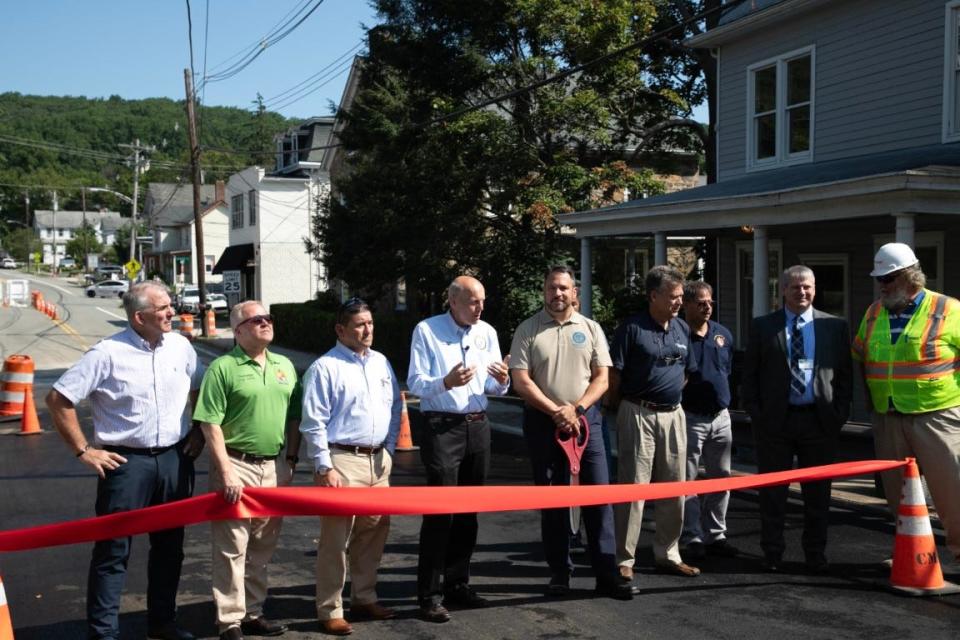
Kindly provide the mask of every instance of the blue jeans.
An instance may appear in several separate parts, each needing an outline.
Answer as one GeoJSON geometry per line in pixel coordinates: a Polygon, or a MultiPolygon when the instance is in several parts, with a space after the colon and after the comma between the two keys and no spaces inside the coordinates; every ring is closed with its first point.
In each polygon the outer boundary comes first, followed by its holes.
{"type": "MultiPolygon", "coordinates": [[[[563,451],[555,440],[555,425],[550,415],[525,407],[523,429],[529,451],[535,485],[569,485],[569,463],[563,451]]],[[[587,547],[598,583],[610,582],[617,576],[613,517],[612,507],[608,504],[582,508],[582,514],[587,536],[587,547]]],[[[545,557],[553,575],[569,574],[573,568],[570,552],[569,508],[541,509],[541,531],[545,557]]],[[[602,433],[602,419],[598,407],[591,407],[586,415],[590,428],[590,438],[581,460],[580,484],[585,485],[609,485],[607,461],[602,433]]]]}
{"type": "MultiPolygon", "coordinates": [[[[96,512],[98,516],[141,508],[186,498],[192,495],[194,483],[193,460],[181,452],[178,445],[157,455],[122,452],[127,461],[98,481],[96,512]]],[[[118,614],[131,546],[131,537],[97,541],[94,546],[88,578],[87,593],[88,639],[119,638],[119,623],[118,614]]],[[[184,529],[180,527],[150,533],[147,602],[149,629],[175,621],[176,611],[175,601],[179,583],[183,554],[184,529]]]]}

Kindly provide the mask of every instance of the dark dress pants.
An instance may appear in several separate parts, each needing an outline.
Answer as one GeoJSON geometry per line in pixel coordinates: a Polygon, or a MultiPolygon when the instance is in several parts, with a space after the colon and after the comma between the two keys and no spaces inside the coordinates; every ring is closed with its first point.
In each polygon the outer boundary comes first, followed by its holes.
{"type": "MultiPolygon", "coordinates": [[[[488,419],[467,422],[463,416],[426,412],[425,418],[424,440],[421,444],[421,459],[426,469],[428,486],[480,486],[486,483],[490,461],[490,428],[488,419]]],[[[469,564],[477,540],[478,526],[477,513],[429,515],[423,517],[420,534],[417,586],[418,601],[422,606],[442,602],[443,592],[469,583],[469,564]]]]}
{"type": "MultiPolygon", "coordinates": [[[[570,479],[569,463],[565,454],[555,440],[556,425],[550,416],[525,406],[523,430],[529,452],[535,485],[569,485],[570,479]]],[[[598,582],[608,582],[616,575],[614,526],[612,506],[608,504],[581,508],[586,532],[588,553],[598,582]]],[[[541,509],[541,535],[546,560],[552,575],[569,575],[573,568],[570,552],[569,508],[541,509]]],[[[586,416],[590,429],[590,437],[581,460],[580,485],[609,485],[608,466],[602,432],[602,415],[596,406],[589,408],[586,416]]]]}
{"type": "MultiPolygon", "coordinates": [[[[837,437],[833,428],[822,426],[814,407],[799,409],[788,409],[784,423],[780,425],[755,425],[754,431],[759,473],[765,473],[793,469],[793,461],[796,454],[798,468],[830,464],[835,461],[837,437]]],[[[806,556],[822,554],[826,547],[831,488],[831,481],[800,483],[804,506],[804,527],[802,537],[802,547],[806,556]]],[[[759,504],[761,516],[761,547],[765,555],[780,559],[785,551],[784,528],[788,491],[788,485],[759,488],[759,504]]]]}
{"type": "MultiPolygon", "coordinates": [[[[96,512],[98,516],[146,507],[186,498],[192,495],[194,483],[194,461],[175,446],[155,456],[125,452],[121,453],[127,461],[98,481],[96,512]]],[[[131,546],[131,537],[99,541],[95,543],[88,576],[87,595],[88,638],[120,638],[118,614],[131,546]]],[[[147,600],[148,628],[154,628],[175,620],[177,594],[183,558],[184,529],[180,527],[150,533],[147,600]]]]}

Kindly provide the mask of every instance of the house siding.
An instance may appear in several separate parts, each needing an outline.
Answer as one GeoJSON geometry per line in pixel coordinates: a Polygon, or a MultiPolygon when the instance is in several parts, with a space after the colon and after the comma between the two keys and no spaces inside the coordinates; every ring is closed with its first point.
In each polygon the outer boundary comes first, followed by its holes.
{"type": "Polygon", "coordinates": [[[747,66],[807,46],[815,45],[814,162],[820,162],[941,142],[942,111],[944,0],[846,0],[794,17],[772,29],[750,34],[721,48],[719,82],[718,181],[742,177],[747,171],[746,127],[747,123],[747,66]]]}

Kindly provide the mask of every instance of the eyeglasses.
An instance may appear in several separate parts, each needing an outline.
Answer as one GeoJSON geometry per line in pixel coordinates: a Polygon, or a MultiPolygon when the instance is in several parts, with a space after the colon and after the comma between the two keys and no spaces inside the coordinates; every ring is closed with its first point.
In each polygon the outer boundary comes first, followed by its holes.
{"type": "Polygon", "coordinates": [[[876,276],[875,279],[879,284],[889,284],[896,280],[900,275],[903,271],[897,271],[892,273],[881,276],[876,276]]]}
{"type": "Polygon", "coordinates": [[[266,324],[273,324],[273,318],[271,314],[264,314],[262,315],[255,315],[245,319],[238,324],[237,328],[246,324],[250,323],[258,325],[258,326],[266,324]]]}

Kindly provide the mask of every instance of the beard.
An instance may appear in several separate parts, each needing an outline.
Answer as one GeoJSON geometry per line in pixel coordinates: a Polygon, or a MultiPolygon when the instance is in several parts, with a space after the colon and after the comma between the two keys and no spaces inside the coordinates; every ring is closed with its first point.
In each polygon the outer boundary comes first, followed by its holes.
{"type": "Polygon", "coordinates": [[[904,289],[899,288],[886,294],[881,294],[880,300],[882,305],[889,311],[899,311],[905,308],[909,303],[911,298],[904,289]]]}

